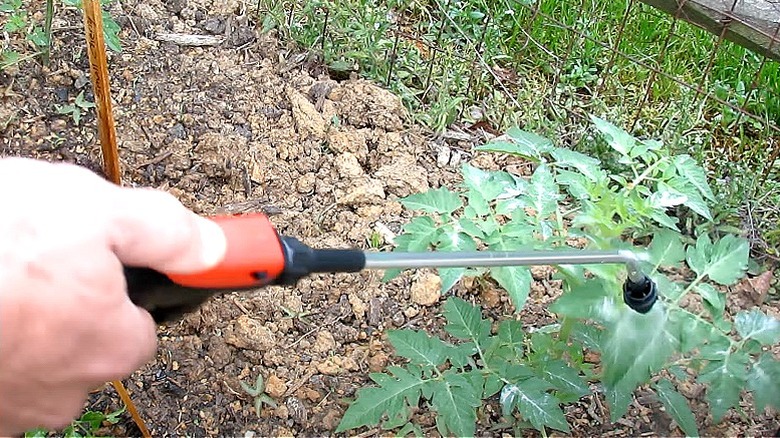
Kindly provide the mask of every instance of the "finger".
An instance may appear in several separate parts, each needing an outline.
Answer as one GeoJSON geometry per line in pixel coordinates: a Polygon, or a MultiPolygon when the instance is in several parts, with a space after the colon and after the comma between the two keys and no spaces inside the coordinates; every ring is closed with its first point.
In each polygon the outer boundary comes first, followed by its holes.
{"type": "Polygon", "coordinates": [[[214,222],[199,216],[187,209],[174,197],[166,192],[149,189],[139,189],[121,188],[118,196],[112,197],[116,204],[110,215],[109,241],[117,257],[126,265],[148,267],[165,272],[176,273],[195,272],[213,267],[224,257],[227,243],[222,229],[214,222]]]}

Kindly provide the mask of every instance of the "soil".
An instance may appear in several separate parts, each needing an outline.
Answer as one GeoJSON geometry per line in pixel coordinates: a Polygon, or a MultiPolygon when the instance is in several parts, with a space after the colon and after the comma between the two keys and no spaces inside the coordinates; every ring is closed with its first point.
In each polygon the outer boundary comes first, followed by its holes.
{"type": "MultiPolygon", "coordinates": [[[[272,35],[260,35],[243,2],[202,0],[148,1],[126,0],[112,4],[111,12],[122,27],[122,54],[110,53],[111,88],[125,185],[158,187],[176,195],[184,204],[203,215],[265,211],[282,234],[294,236],[314,247],[370,247],[379,238],[380,249],[389,249],[387,241],[409,218],[397,198],[429,188],[456,183],[459,164],[467,161],[486,168],[524,169],[524,163],[471,152],[485,138],[475,133],[434,137],[411,123],[398,98],[376,85],[357,78],[333,80],[313,56],[289,47],[272,35]],[[219,46],[191,47],[161,40],[164,33],[216,35],[225,39],[219,46]]],[[[410,272],[383,284],[380,272],[368,271],[355,274],[317,275],[301,280],[296,287],[270,287],[249,293],[233,293],[214,298],[197,311],[159,329],[159,352],[155,360],[124,381],[153,436],[331,436],[352,396],[369,382],[368,374],[398,362],[383,334],[388,329],[401,327],[442,331],[440,280],[431,271],[410,272]],[[265,379],[265,391],[277,405],[259,404],[242,388],[241,382],[253,386],[259,374],[265,379]]],[[[72,103],[80,92],[93,101],[79,14],[69,9],[57,14],[51,66],[44,68],[33,61],[7,70],[2,76],[0,153],[81,164],[100,173],[101,161],[94,112],[87,112],[78,125],[70,116],[57,114],[56,106],[72,103]]],[[[626,418],[610,425],[602,396],[589,396],[566,408],[574,436],[682,435],[660,405],[640,390],[626,418]]],[[[705,435],[769,436],[778,428],[778,416],[753,412],[746,399],[744,416],[732,412],[717,426],[699,409],[699,422],[705,435]]],[[[534,269],[534,284],[527,308],[518,317],[526,328],[542,326],[555,320],[545,309],[561,290],[550,269],[534,269]]],[[[450,293],[481,304],[490,319],[512,314],[506,295],[490,284],[465,280],[450,293]]],[[[477,433],[488,436],[512,434],[511,428],[500,428],[500,407],[494,400],[484,412],[477,433]]],[[[122,405],[108,385],[91,396],[88,408],[109,411],[122,405]]],[[[103,432],[119,436],[140,434],[126,413],[120,423],[103,432]]],[[[417,414],[427,435],[437,434],[431,414],[417,414]]],[[[753,290],[745,286],[734,305],[750,306],[753,290]]],[[[691,388],[688,395],[703,409],[701,388],[691,388]]],[[[387,435],[377,430],[362,430],[362,436],[387,435]]]]}

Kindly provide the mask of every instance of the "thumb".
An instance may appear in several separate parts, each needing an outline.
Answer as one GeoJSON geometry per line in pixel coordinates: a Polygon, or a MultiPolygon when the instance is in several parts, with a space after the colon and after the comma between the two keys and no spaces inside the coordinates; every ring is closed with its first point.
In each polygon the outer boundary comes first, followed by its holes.
{"type": "Polygon", "coordinates": [[[197,215],[185,207],[174,197],[166,192],[151,189],[119,188],[120,194],[113,198],[117,204],[109,214],[109,242],[114,252],[123,264],[131,266],[141,266],[171,273],[186,273],[209,269],[219,263],[225,255],[227,243],[222,229],[214,222],[197,215]]]}

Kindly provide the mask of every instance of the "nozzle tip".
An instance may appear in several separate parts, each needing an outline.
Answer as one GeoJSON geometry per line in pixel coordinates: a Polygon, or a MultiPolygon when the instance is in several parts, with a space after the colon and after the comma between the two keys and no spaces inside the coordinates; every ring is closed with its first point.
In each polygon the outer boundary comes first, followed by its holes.
{"type": "Polygon", "coordinates": [[[656,284],[648,277],[643,275],[639,281],[632,281],[629,277],[623,285],[623,297],[626,304],[635,311],[642,314],[646,314],[651,310],[658,298],[656,284]]]}

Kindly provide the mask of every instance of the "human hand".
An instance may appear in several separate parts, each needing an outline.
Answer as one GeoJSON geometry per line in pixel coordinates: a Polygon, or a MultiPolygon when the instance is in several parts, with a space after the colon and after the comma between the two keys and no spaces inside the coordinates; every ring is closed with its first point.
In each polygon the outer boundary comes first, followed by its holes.
{"type": "Polygon", "coordinates": [[[157,344],[155,323],[147,312],[133,305],[126,293],[123,265],[148,267],[162,271],[184,273],[207,269],[217,264],[225,254],[226,240],[219,226],[192,213],[171,196],[161,191],[117,187],[84,168],[18,158],[0,159],[0,348],[0,436],[18,434],[36,427],[60,430],[82,411],[89,392],[105,382],[125,378],[153,357],[157,344]]]}

